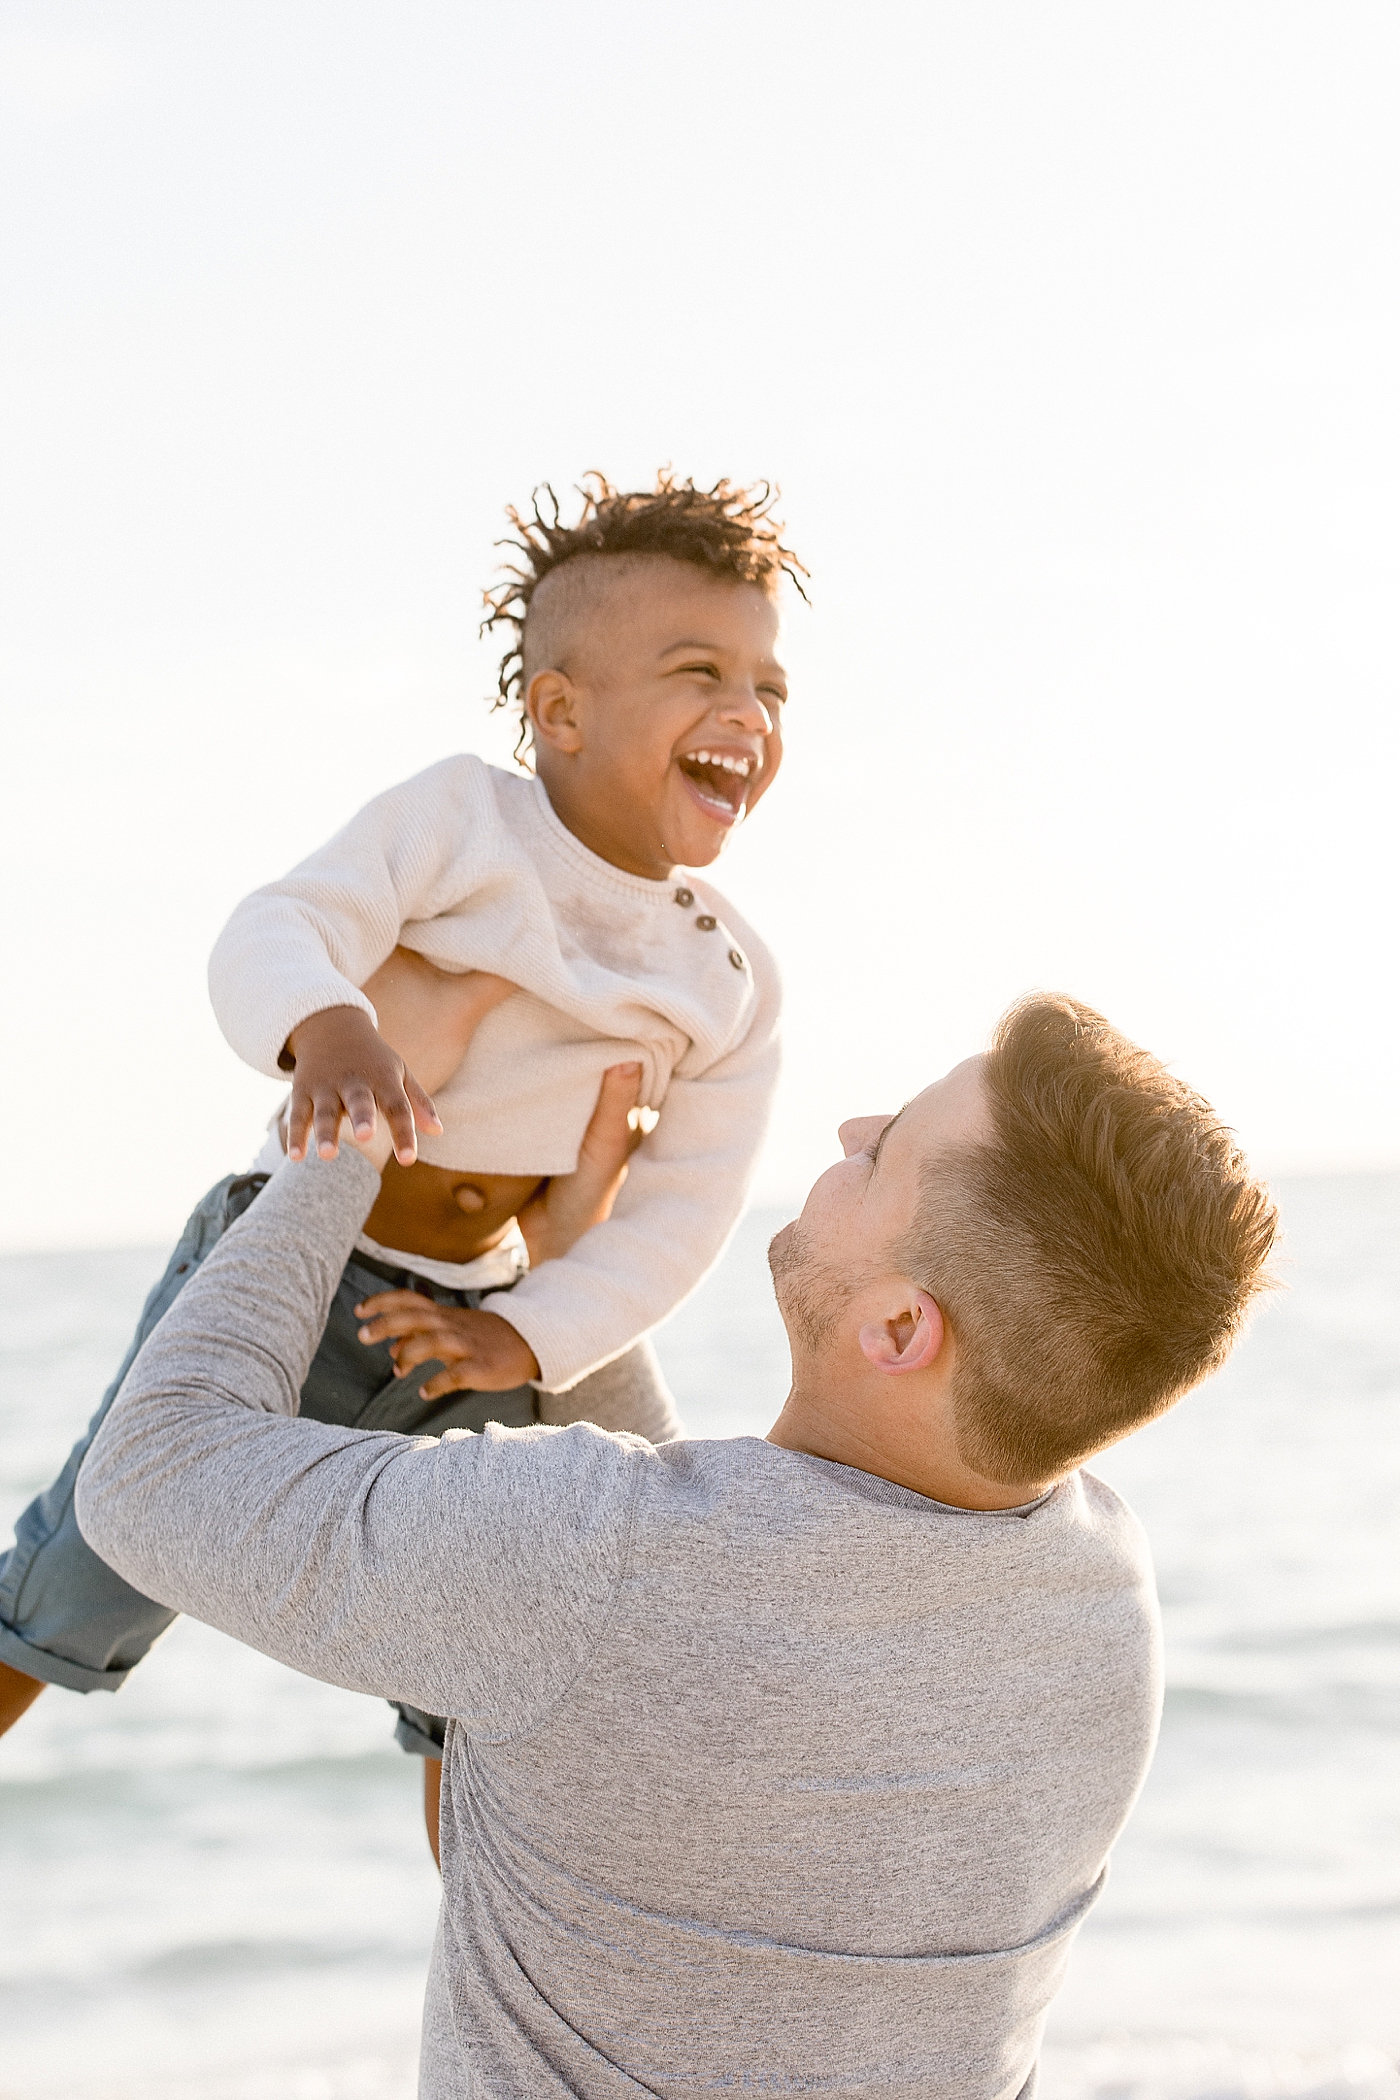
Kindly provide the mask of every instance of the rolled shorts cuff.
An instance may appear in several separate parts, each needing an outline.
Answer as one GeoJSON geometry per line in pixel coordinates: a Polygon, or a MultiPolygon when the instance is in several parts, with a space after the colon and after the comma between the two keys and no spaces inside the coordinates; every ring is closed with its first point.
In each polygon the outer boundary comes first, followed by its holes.
{"type": "Polygon", "coordinates": [[[134,1666],[100,1669],[77,1663],[32,1645],[10,1627],[0,1621],[0,1660],[18,1672],[44,1682],[82,1693],[97,1691],[117,1692],[125,1682],[134,1666]]]}
{"type": "Polygon", "coordinates": [[[395,1730],[395,1739],[407,1754],[441,1760],[444,1747],[442,1734],[432,1732],[442,1730],[444,1725],[441,1720],[407,1706],[395,1705],[398,1718],[395,1730]]]}

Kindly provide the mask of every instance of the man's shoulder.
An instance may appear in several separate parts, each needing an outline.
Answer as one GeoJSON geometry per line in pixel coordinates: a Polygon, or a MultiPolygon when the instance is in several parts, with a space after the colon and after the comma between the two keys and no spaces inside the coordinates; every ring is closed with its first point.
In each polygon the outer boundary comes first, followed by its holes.
{"type": "Polygon", "coordinates": [[[1084,1541],[1085,1549],[1119,1565],[1126,1574],[1155,1592],[1155,1579],[1150,1546],[1143,1525],[1125,1499],[1103,1478],[1081,1467],[1064,1486],[1073,1492],[1075,1524],[1084,1541]]]}
{"type": "Polygon", "coordinates": [[[627,1431],[609,1431],[585,1420],[562,1425],[540,1423],[511,1428],[489,1421],[480,1432],[452,1428],[444,1433],[443,1443],[469,1443],[480,1448],[490,1463],[501,1468],[505,1479],[514,1474],[561,1482],[577,1479],[587,1482],[590,1488],[618,1487],[628,1493],[634,1492],[640,1465],[657,1451],[645,1438],[627,1431]]]}
{"type": "Polygon", "coordinates": [[[577,1581],[588,1567],[605,1590],[615,1580],[626,1557],[633,1510],[652,1447],[642,1438],[580,1422],[563,1426],[541,1424],[509,1428],[489,1422],[480,1433],[451,1429],[437,1442],[449,1504],[455,1497],[454,1481],[469,1481],[471,1520],[479,1551],[498,1550],[506,1559],[538,1562],[541,1581],[577,1581]]]}
{"type": "Polygon", "coordinates": [[[871,1592],[925,1593],[935,1613],[956,1599],[1053,1615],[1095,1598],[1113,1616],[1146,1628],[1157,1616],[1151,1555],[1141,1525],[1121,1496],[1096,1476],[1077,1472],[1027,1511],[983,1511],[950,1508],[877,1475],[780,1447],[755,1436],[680,1440],[654,1450],[642,1487],[650,1520],[690,1528],[700,1521],[737,1546],[741,1538],[762,1557],[774,1550],[812,1557],[815,1566],[848,1568],[848,1555],[872,1557],[871,1592]]]}

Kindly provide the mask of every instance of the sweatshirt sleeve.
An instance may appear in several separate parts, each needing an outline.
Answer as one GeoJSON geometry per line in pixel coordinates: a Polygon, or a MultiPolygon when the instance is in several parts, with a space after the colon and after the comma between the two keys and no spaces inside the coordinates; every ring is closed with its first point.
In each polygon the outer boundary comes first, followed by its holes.
{"type": "Polygon", "coordinates": [[[349,1249],[379,1184],[371,1167],[347,1146],[337,1161],[283,1169],[227,1234],[148,1339],[87,1456],[76,1487],[77,1522],[91,1547],[139,1590],[319,1679],[460,1719],[470,1732],[497,1738],[529,1730],[557,1701],[593,1653],[624,1571],[633,1503],[649,1453],[638,1441],[582,1425],[412,1439],[294,1419],[299,1392],[349,1249]]]}
{"type": "Polygon", "coordinates": [[[585,1234],[567,1255],[530,1272],[508,1293],[494,1293],[482,1302],[509,1322],[529,1344],[542,1368],[538,1384],[546,1391],[564,1392],[588,1372],[615,1357],[677,1308],[716,1263],[741,1216],[765,1135],[779,1072],[781,987],[776,965],[760,941],[730,913],[731,922],[749,954],[758,994],[754,1016],[743,1042],[699,1077],[672,1077],[656,1127],[637,1149],[610,1219],[585,1234]]]}
{"type": "Polygon", "coordinates": [[[378,797],[288,875],[257,890],[237,907],[216,943],[209,963],[209,990],[216,1017],[229,1045],[254,1068],[276,1078],[287,1037],[302,1020],[334,1006],[356,1006],[375,1019],[373,1005],[359,988],[391,953],[405,924],[435,917],[471,880],[463,855],[482,843],[494,819],[483,762],[460,758],[443,762],[378,797]]]}

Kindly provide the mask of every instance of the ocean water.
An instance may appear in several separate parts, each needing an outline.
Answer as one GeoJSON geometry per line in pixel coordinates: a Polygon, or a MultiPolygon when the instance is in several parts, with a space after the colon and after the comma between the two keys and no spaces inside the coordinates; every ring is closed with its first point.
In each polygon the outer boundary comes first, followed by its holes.
{"type": "MultiPolygon", "coordinates": [[[[1049,2023],[1043,2090],[1057,2100],[1400,2100],[1400,1176],[1303,1180],[1283,1185],[1286,1290],[1267,1306],[1224,1374],[1099,1466],[1139,1509],[1154,1543],[1167,1628],[1169,1689],[1159,1754],[1049,2023]]],[[[0,2100],[406,2100],[414,2092],[418,2011],[438,1889],[421,1825],[418,1764],[393,1748],[385,1708],[298,1677],[195,1624],[179,1623],[117,1698],[48,1692],[0,1747],[0,2100]]],[[[0,1523],[50,1476],[119,1359],[159,1251],[0,1259],[0,1523]]],[[[722,1267],[661,1335],[660,1350],[690,1426],[701,1435],[765,1429],[782,1399],[788,1363],[762,1260],[777,1214],[750,1217],[722,1267]]]]}

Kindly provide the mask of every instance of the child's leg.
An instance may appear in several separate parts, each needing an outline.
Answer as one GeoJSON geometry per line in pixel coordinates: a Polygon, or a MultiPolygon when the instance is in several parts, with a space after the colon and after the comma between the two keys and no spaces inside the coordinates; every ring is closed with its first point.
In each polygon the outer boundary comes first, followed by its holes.
{"type": "Polygon", "coordinates": [[[73,1488],[81,1462],[139,1347],[230,1223],[255,1195],[265,1177],[230,1177],[211,1190],[189,1219],[164,1274],[147,1299],[131,1347],[85,1435],[76,1444],[57,1480],[32,1502],[17,1521],[15,1544],[0,1560],[0,1660],[25,1677],[82,1691],[117,1689],[176,1615],[138,1593],[94,1554],[80,1534],[73,1513],[73,1488]]]}
{"type": "Polygon", "coordinates": [[[424,1815],[429,1843],[435,1862],[441,1872],[440,1849],[440,1822],[442,1758],[424,1758],[424,1815]]]}
{"type": "Polygon", "coordinates": [[[0,1661],[0,1734],[7,1732],[28,1708],[45,1688],[43,1681],[35,1679],[0,1661]]]}

